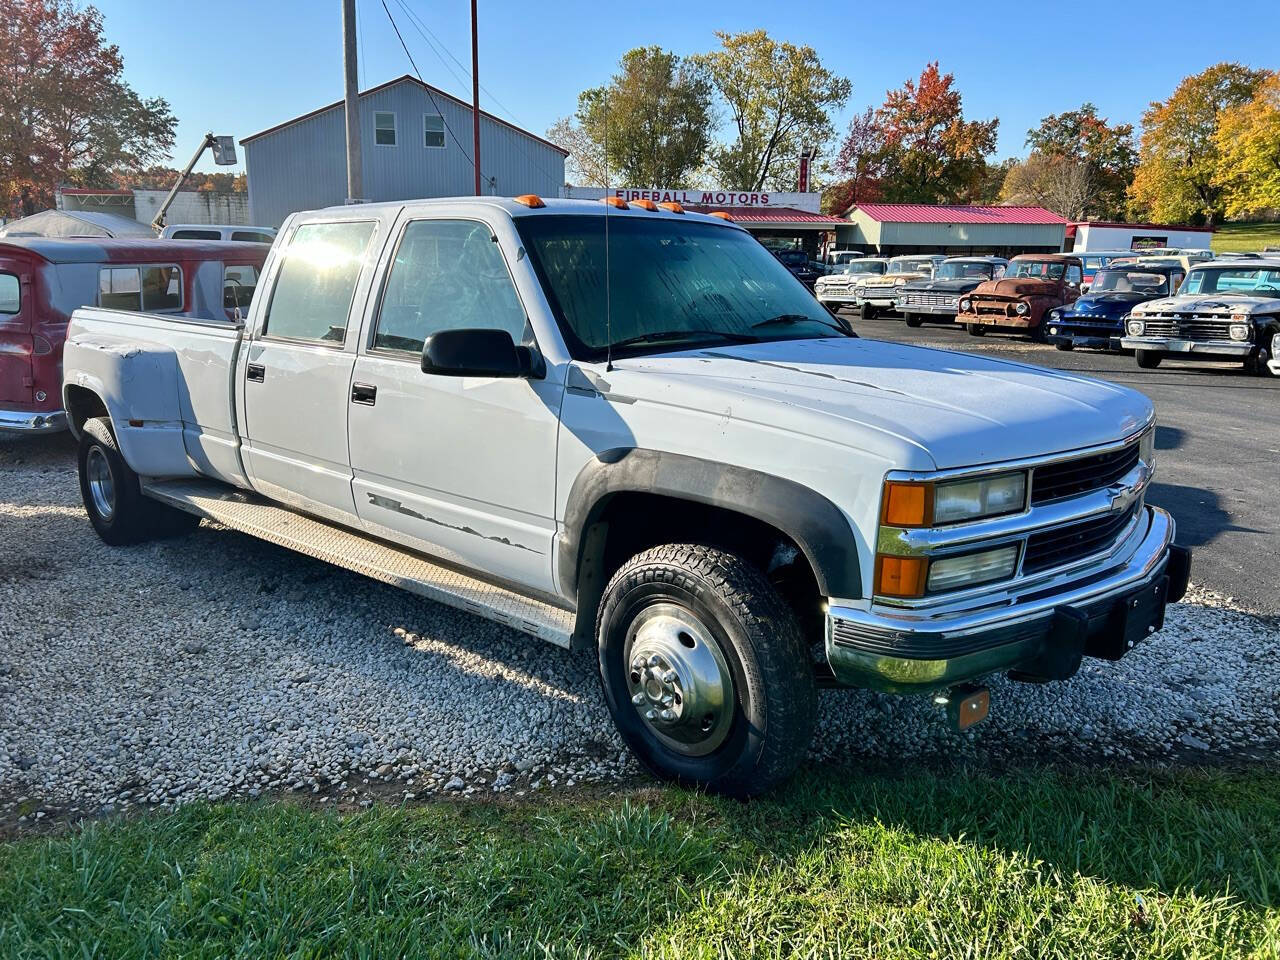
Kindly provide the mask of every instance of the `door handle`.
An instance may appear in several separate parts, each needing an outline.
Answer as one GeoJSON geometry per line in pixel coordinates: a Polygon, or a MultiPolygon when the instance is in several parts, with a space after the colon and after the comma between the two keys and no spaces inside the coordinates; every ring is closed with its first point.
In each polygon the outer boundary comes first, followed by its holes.
{"type": "Polygon", "coordinates": [[[247,364],[247,380],[257,382],[264,382],[265,378],[265,365],[251,362],[247,364]]]}
{"type": "Polygon", "coordinates": [[[375,405],[376,401],[377,387],[374,385],[359,383],[354,383],[352,387],[352,392],[351,396],[352,402],[371,406],[375,405]]]}

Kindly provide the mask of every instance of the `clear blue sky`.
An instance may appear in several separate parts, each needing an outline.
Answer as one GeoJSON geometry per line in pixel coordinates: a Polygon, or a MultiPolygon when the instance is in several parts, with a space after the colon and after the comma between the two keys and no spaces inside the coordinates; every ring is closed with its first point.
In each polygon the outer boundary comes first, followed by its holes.
{"type": "MultiPolygon", "coordinates": [[[[967,117],[1001,119],[997,157],[1021,154],[1026,130],[1045,116],[1092,100],[1109,120],[1137,123],[1148,101],[1165,98],[1182,77],[1221,60],[1237,60],[1255,67],[1279,68],[1280,0],[1234,0],[1220,5],[1179,1],[1152,3],[937,2],[858,4],[756,0],[518,2],[514,0],[479,0],[481,83],[493,96],[482,95],[482,107],[542,135],[556,118],[573,112],[579,90],[607,81],[625,49],[654,43],[682,54],[712,49],[716,29],[733,32],[763,27],[778,39],[813,45],[826,65],[851,79],[854,93],[836,121],[839,130],[856,110],[882,103],[885,91],[916,75],[930,59],[955,76],[967,117]]],[[[185,4],[139,0],[99,0],[108,39],[121,47],[127,80],[141,96],[165,96],[180,120],[173,163],[184,164],[206,130],[244,137],[336,100],[342,96],[340,0],[222,0],[179,14],[185,4]]],[[[446,54],[434,53],[399,6],[405,3],[470,70],[469,5],[468,1],[387,0],[425,81],[469,100],[469,76],[446,54]]],[[[378,0],[358,0],[362,89],[412,71],[378,0]]]]}

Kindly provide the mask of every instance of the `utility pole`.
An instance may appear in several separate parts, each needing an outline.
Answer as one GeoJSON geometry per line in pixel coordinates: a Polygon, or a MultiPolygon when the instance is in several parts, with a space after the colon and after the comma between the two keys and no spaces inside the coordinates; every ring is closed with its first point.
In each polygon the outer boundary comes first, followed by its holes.
{"type": "Polygon", "coordinates": [[[356,0],[342,0],[343,45],[345,82],[345,112],[347,167],[347,203],[361,202],[363,198],[361,136],[357,67],[356,0]]]}
{"type": "Polygon", "coordinates": [[[477,0],[471,0],[472,52],[473,104],[473,152],[475,168],[474,175],[474,187],[476,196],[482,195],[480,148],[480,111],[479,98],[477,0]]]}

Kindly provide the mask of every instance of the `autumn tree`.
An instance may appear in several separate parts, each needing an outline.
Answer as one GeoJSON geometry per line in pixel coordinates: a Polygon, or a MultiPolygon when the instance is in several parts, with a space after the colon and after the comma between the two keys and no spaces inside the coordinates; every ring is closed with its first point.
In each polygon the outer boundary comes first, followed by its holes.
{"type": "Polygon", "coordinates": [[[1045,175],[1052,175],[1046,186],[1068,193],[1087,185],[1090,193],[1072,206],[1078,209],[1072,218],[1088,215],[1104,219],[1114,219],[1123,215],[1126,203],[1126,193],[1137,163],[1132,124],[1112,124],[1098,116],[1096,105],[1086,102],[1079,109],[1050,115],[1042,119],[1038,127],[1028,131],[1025,143],[1031,149],[1033,158],[1039,158],[1033,168],[1022,172],[1020,178],[1044,181],[1045,175]]]}
{"type": "Polygon", "coordinates": [[[1226,186],[1222,182],[1222,155],[1217,134],[1224,115],[1252,100],[1269,73],[1233,63],[1220,63],[1183,80],[1167,100],[1152,103],[1144,114],[1138,166],[1129,193],[1130,208],[1138,215],[1163,222],[1194,221],[1214,225],[1224,214],[1226,186]]]}
{"type": "Polygon", "coordinates": [[[1082,220],[1095,202],[1099,191],[1093,168],[1087,162],[1060,154],[1051,154],[1035,152],[1024,161],[1015,163],[1007,172],[1000,197],[1005,203],[1026,204],[1044,207],[1069,220],[1082,220]]]}
{"type": "Polygon", "coordinates": [[[604,184],[606,177],[616,183],[681,187],[687,186],[692,175],[702,166],[709,145],[712,116],[712,89],[709,81],[697,64],[655,46],[632,49],[622,56],[619,70],[606,85],[581,92],[574,121],[560,121],[550,135],[568,149],[583,149],[576,166],[593,181],[604,184]]]}
{"type": "Polygon", "coordinates": [[[940,73],[938,62],[930,63],[922,72],[918,81],[909,79],[902,88],[889,91],[875,117],[883,136],[887,174],[884,192],[885,199],[894,202],[941,203],[968,201],[980,192],[986,172],[986,157],[994,151],[999,120],[969,121],[964,119],[961,94],[953,88],[954,75],[940,73]]]}
{"type": "Polygon", "coordinates": [[[56,187],[63,183],[80,186],[111,186],[118,171],[140,168],[166,155],[173,144],[175,120],[165,99],[139,97],[122,78],[123,62],[117,47],[104,42],[102,15],[92,6],[79,9],[69,0],[0,0],[0,188],[10,206],[18,206],[24,215],[52,205],[56,187]]]}
{"type": "Polygon", "coordinates": [[[874,202],[881,197],[886,154],[884,137],[873,108],[869,107],[852,118],[830,169],[831,174],[836,178],[823,192],[823,209],[838,216],[857,202],[874,202]]]}
{"type": "Polygon", "coordinates": [[[842,107],[851,92],[851,82],[823,66],[814,48],[776,41],[763,30],[734,34],[716,32],[722,48],[696,58],[725,102],[735,135],[731,143],[711,148],[710,164],[720,185],[734,190],[795,189],[799,155],[810,147],[820,147],[834,136],[829,112],[842,107]]]}
{"type": "Polygon", "coordinates": [[[1226,215],[1243,216],[1280,208],[1280,74],[1273,73],[1262,82],[1251,100],[1223,111],[1215,138],[1221,162],[1214,183],[1222,188],[1226,215]]]}

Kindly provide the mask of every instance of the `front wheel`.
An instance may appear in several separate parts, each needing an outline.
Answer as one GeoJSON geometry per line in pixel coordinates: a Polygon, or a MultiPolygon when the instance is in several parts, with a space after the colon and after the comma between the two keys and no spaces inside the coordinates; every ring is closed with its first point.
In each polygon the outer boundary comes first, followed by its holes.
{"type": "Polygon", "coordinates": [[[917,328],[921,326],[923,322],[923,316],[919,314],[907,313],[902,314],[905,322],[908,327],[917,328]]]}
{"type": "Polygon", "coordinates": [[[1163,358],[1161,354],[1155,351],[1138,349],[1135,352],[1136,361],[1138,366],[1143,369],[1154,369],[1160,366],[1163,358]]]}
{"type": "Polygon", "coordinates": [[[1068,341],[1059,341],[1055,343],[1055,347],[1060,351],[1068,352],[1072,351],[1074,346],[1072,342],[1068,341]]]}
{"type": "Polygon", "coordinates": [[[606,701],[621,736],[642,763],[658,777],[732,796],[749,796],[768,791],[788,778],[806,753],[815,723],[817,698],[813,668],[794,613],[758,568],[735,554],[699,544],[668,544],[644,551],[619,568],[604,593],[597,622],[600,670],[606,701]]]}
{"type": "Polygon", "coordinates": [[[966,330],[970,336],[981,337],[985,335],[985,330],[980,324],[972,323],[967,323],[965,326],[966,330]]]}
{"type": "Polygon", "coordinates": [[[870,320],[875,319],[878,310],[871,304],[863,303],[860,308],[860,317],[864,320],[870,320]]]}

